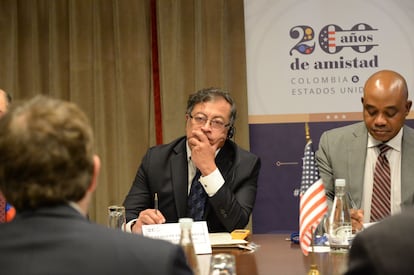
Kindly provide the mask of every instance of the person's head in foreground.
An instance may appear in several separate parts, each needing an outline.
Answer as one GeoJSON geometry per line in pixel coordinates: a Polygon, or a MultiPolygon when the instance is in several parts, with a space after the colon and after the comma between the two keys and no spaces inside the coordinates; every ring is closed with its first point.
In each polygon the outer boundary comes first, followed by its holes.
{"type": "Polygon", "coordinates": [[[0,118],[7,112],[10,107],[11,101],[12,103],[12,98],[10,94],[5,91],[1,89],[0,90],[0,118]]]}
{"type": "Polygon", "coordinates": [[[94,155],[94,147],[91,127],[86,116],[75,104],[42,96],[38,96],[18,107],[12,108],[0,121],[0,188],[7,200],[15,206],[17,213],[16,217],[9,223],[0,224],[0,269],[2,273],[11,275],[18,274],[32,275],[37,274],[75,274],[79,275],[100,274],[121,274],[125,275],[150,274],[188,275],[192,273],[186,262],[183,250],[178,246],[165,241],[151,239],[130,234],[90,222],[86,217],[93,192],[96,187],[100,163],[98,157],[94,155]]]}
{"type": "Polygon", "coordinates": [[[0,121],[0,189],[11,204],[19,211],[34,209],[45,206],[50,206],[74,202],[78,203],[84,215],[86,215],[91,193],[95,190],[97,176],[99,169],[99,158],[93,152],[94,147],[91,127],[86,116],[75,104],[42,96],[38,96],[4,116],[0,121]]]}

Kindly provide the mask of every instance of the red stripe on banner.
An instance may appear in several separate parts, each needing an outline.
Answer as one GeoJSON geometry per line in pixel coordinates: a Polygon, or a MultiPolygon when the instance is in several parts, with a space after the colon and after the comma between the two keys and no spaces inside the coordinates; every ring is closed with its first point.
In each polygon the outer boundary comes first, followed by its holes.
{"type": "Polygon", "coordinates": [[[151,0],[150,4],[151,14],[151,41],[152,63],[153,86],[154,100],[155,121],[156,139],[156,144],[163,144],[162,122],[161,99],[160,90],[159,71],[158,48],[157,20],[156,7],[156,0],[151,0]]]}
{"type": "Polygon", "coordinates": [[[311,185],[300,198],[300,219],[299,223],[300,231],[299,240],[300,238],[300,244],[303,254],[307,256],[308,254],[308,248],[310,247],[312,239],[312,233],[316,228],[322,219],[325,214],[328,210],[324,187],[321,178],[311,185]]]}

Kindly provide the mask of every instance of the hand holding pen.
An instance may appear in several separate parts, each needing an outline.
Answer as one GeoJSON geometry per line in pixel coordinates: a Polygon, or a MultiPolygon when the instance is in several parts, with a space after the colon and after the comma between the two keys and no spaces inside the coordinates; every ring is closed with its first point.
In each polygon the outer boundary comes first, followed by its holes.
{"type": "Polygon", "coordinates": [[[352,229],[353,233],[356,233],[362,230],[363,228],[363,210],[358,208],[356,204],[352,198],[350,193],[348,192],[347,191],[347,196],[351,206],[350,213],[352,225],[352,229]]]}
{"type": "Polygon", "coordinates": [[[132,226],[131,231],[134,233],[142,234],[142,225],[157,224],[161,224],[166,222],[165,218],[159,209],[158,202],[159,198],[158,197],[158,193],[154,193],[154,208],[152,209],[146,209],[140,212],[138,217],[134,225],[132,226]]]}

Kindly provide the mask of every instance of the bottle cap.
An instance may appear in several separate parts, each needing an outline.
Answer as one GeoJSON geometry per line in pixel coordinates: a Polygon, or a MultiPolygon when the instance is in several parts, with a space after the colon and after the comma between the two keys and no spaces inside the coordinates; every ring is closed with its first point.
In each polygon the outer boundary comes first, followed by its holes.
{"type": "Polygon", "coordinates": [[[191,229],[192,228],[193,220],[192,218],[180,218],[179,221],[180,227],[183,228],[191,229]]]}
{"type": "Polygon", "coordinates": [[[335,182],[335,186],[341,187],[345,187],[346,183],[345,179],[336,179],[335,182]]]}

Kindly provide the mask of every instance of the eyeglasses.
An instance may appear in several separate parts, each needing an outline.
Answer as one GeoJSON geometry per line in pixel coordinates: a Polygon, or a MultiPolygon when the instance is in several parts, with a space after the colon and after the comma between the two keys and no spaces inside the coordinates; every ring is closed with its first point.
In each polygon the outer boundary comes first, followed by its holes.
{"type": "Polygon", "coordinates": [[[223,129],[231,125],[229,124],[231,123],[225,124],[222,120],[218,119],[213,119],[209,120],[206,116],[202,115],[200,115],[192,116],[190,113],[189,116],[193,121],[195,125],[202,126],[204,125],[209,121],[210,128],[218,130],[223,129]]]}

